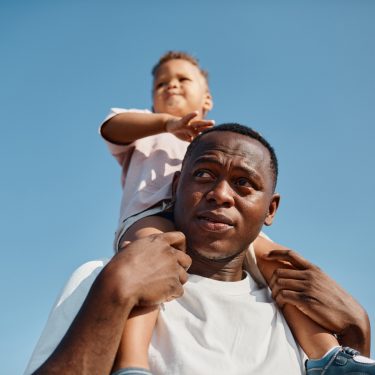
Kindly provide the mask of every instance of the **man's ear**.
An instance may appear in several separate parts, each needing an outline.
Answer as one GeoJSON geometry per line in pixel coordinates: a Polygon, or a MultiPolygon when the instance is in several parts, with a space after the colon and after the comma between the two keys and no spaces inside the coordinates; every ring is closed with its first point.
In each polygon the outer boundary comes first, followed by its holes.
{"type": "Polygon", "coordinates": [[[173,202],[175,200],[177,188],[179,181],[181,173],[180,171],[176,171],[173,177],[172,186],[172,198],[173,202]]]}
{"type": "Polygon", "coordinates": [[[212,110],[213,106],[213,100],[211,95],[209,91],[207,91],[205,95],[203,106],[203,110],[204,114],[212,110]]]}
{"type": "Polygon", "coordinates": [[[276,194],[273,194],[271,201],[269,205],[268,212],[266,217],[264,223],[266,226],[270,226],[272,223],[277,210],[280,202],[280,195],[275,193],[276,194]]]}

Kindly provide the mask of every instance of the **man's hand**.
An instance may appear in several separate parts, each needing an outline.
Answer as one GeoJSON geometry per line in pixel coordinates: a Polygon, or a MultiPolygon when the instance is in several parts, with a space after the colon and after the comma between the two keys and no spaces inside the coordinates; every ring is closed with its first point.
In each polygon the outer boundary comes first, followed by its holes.
{"type": "Polygon", "coordinates": [[[125,323],[131,311],[135,305],[155,305],[161,302],[178,297],[183,293],[182,285],[187,279],[186,269],[191,265],[191,258],[184,253],[185,247],[185,236],[180,232],[170,232],[164,234],[154,235],[135,241],[128,245],[126,249],[115,255],[98,276],[91,288],[81,308],[61,342],[43,365],[32,374],[37,375],[52,375],[67,374],[72,375],[97,374],[109,374],[111,370],[124,328],[125,323]]]}
{"type": "Polygon", "coordinates": [[[106,267],[103,271],[103,277],[107,277],[114,293],[115,298],[120,298],[131,299],[135,305],[144,306],[155,305],[178,297],[183,294],[182,284],[186,282],[188,277],[186,271],[190,266],[191,262],[191,258],[185,254],[185,236],[180,232],[169,232],[167,233],[153,235],[137,240],[127,245],[125,249],[116,255],[106,267]]]}
{"type": "Polygon", "coordinates": [[[165,128],[166,132],[172,133],[178,138],[184,141],[191,142],[201,131],[205,130],[214,126],[214,121],[210,120],[200,120],[192,121],[198,114],[198,112],[193,112],[181,118],[171,116],[166,122],[165,128]]]}
{"type": "Polygon", "coordinates": [[[362,307],[346,292],[334,281],[319,268],[306,260],[295,252],[291,250],[273,250],[268,255],[261,257],[265,260],[288,262],[296,269],[287,269],[279,268],[273,274],[269,284],[272,291],[272,296],[281,308],[286,304],[290,304],[295,306],[313,320],[330,332],[336,333],[341,344],[350,346],[359,350],[365,355],[369,355],[370,347],[369,331],[370,331],[368,316],[362,307]]]}

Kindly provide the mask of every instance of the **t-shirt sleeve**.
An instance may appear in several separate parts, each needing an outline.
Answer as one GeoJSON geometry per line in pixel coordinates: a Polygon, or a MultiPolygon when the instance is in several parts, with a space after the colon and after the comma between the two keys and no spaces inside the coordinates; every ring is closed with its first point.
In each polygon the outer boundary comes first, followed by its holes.
{"type": "Polygon", "coordinates": [[[85,263],[74,272],[58,298],[49,316],[44,329],[34,350],[24,374],[28,375],[32,373],[42,365],[46,361],[56,348],[64,336],[74,319],[82,305],[94,281],[106,263],[106,260],[98,260],[85,263]]]}
{"type": "Polygon", "coordinates": [[[110,152],[116,159],[120,165],[123,165],[126,153],[131,143],[126,145],[120,145],[112,143],[103,138],[102,131],[103,125],[109,120],[115,116],[122,113],[132,112],[141,113],[151,113],[149,110],[145,109],[142,110],[136,109],[111,108],[111,110],[102,123],[99,128],[99,133],[105,142],[110,152]]]}

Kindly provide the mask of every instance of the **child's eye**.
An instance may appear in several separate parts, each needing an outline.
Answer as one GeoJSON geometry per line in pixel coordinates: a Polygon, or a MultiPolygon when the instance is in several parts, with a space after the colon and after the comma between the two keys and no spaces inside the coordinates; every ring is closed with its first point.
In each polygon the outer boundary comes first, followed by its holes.
{"type": "Polygon", "coordinates": [[[190,79],[186,77],[182,77],[178,80],[180,80],[180,82],[186,81],[190,81],[190,79]]]}
{"type": "Polygon", "coordinates": [[[166,83],[164,82],[158,82],[156,85],[156,89],[163,87],[166,83]]]}

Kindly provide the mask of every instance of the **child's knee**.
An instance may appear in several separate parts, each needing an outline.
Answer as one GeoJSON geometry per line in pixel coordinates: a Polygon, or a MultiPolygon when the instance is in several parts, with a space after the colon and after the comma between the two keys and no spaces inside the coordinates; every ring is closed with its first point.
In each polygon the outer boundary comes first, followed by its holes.
{"type": "Polygon", "coordinates": [[[173,222],[163,217],[154,215],[142,218],[132,225],[125,233],[122,239],[122,243],[120,247],[120,251],[124,246],[124,242],[129,242],[155,234],[158,234],[167,232],[174,231],[175,227],[173,222]]]}

